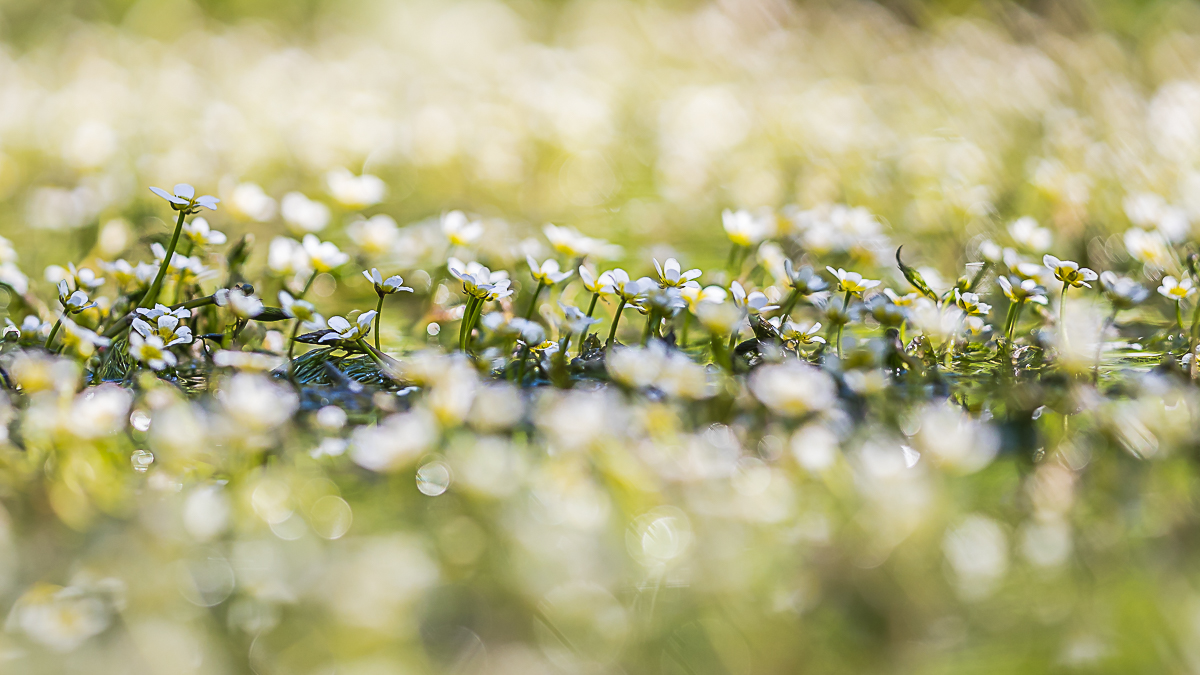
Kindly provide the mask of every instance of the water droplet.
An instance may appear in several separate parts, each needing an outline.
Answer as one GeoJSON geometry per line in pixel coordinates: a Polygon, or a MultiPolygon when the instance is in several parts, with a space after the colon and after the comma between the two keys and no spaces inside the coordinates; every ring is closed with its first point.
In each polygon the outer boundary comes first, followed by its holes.
{"type": "Polygon", "coordinates": [[[340,538],[349,530],[353,519],[352,510],[348,503],[341,498],[333,495],[328,495],[315,501],[310,510],[310,525],[317,534],[323,538],[332,540],[340,538]]]}
{"type": "Polygon", "coordinates": [[[154,456],[151,452],[144,450],[135,450],[131,455],[131,463],[134,470],[140,473],[145,473],[154,461],[154,456]]]}
{"type": "Polygon", "coordinates": [[[151,424],[151,418],[146,412],[139,410],[134,410],[130,416],[130,424],[138,431],[146,432],[150,428],[151,424]]]}
{"type": "Polygon", "coordinates": [[[428,325],[426,330],[429,336],[436,336],[440,334],[441,330],[440,324],[433,322],[428,325]]]}
{"type": "Polygon", "coordinates": [[[418,489],[427,496],[438,496],[446,492],[450,484],[451,476],[449,467],[443,462],[435,460],[425,464],[418,469],[416,479],[418,489]]]}

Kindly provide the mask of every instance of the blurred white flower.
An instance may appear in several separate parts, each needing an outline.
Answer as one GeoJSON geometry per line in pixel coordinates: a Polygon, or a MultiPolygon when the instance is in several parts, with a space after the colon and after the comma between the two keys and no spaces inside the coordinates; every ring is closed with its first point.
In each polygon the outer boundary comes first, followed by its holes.
{"type": "Polygon", "coordinates": [[[167,350],[162,338],[152,334],[145,337],[140,333],[133,332],[129,334],[129,354],[138,361],[145,364],[153,370],[158,371],[177,364],[177,360],[174,354],[167,350]]]}
{"type": "Polygon", "coordinates": [[[390,415],[377,425],[359,427],[350,437],[350,457],[354,462],[367,469],[378,472],[395,471],[411,465],[438,439],[438,428],[434,417],[426,411],[418,409],[411,412],[390,415]]]}
{"type": "Polygon", "coordinates": [[[562,271],[558,262],[553,259],[548,259],[540,264],[531,256],[526,256],[526,262],[530,268],[531,274],[535,280],[548,286],[554,285],[568,278],[573,274],[573,270],[562,271]]]}
{"type": "Polygon", "coordinates": [[[729,238],[734,244],[745,247],[751,247],[756,245],[774,234],[776,227],[773,214],[762,213],[754,214],[745,210],[731,211],[727,209],[722,213],[722,221],[725,231],[729,238]]]}
{"type": "Polygon", "coordinates": [[[212,230],[207,220],[201,217],[197,217],[188,222],[184,223],[182,231],[183,235],[189,239],[195,246],[201,247],[223,245],[227,240],[226,235],[220,231],[212,230]]]}
{"type": "Polygon", "coordinates": [[[280,202],[280,213],[285,223],[301,232],[318,232],[324,229],[328,225],[331,216],[329,208],[323,203],[310,199],[300,192],[290,192],[285,194],[280,202]]]}
{"type": "Polygon", "coordinates": [[[1011,223],[1008,227],[1009,234],[1017,244],[1036,253],[1048,250],[1052,244],[1052,235],[1050,230],[1039,226],[1038,222],[1033,217],[1025,216],[1011,223]]]}
{"type": "Polygon", "coordinates": [[[830,409],[836,402],[836,388],[830,376],[813,366],[793,361],[782,364],[764,365],[754,370],[750,377],[748,385],[751,392],[758,400],[774,412],[786,416],[798,416],[830,409]]]}
{"type": "Polygon", "coordinates": [[[356,176],[346,168],[337,168],[328,172],[325,177],[327,187],[332,197],[344,206],[351,208],[362,208],[377,204],[382,201],[386,193],[386,186],[380,178],[369,174],[364,174],[356,176]]]}
{"type": "Polygon", "coordinates": [[[315,234],[306,234],[302,241],[302,246],[309,259],[309,266],[318,273],[328,272],[349,261],[349,255],[340,251],[336,245],[331,242],[322,242],[315,234]]]}
{"type": "Polygon", "coordinates": [[[467,247],[474,243],[483,235],[483,222],[470,220],[462,211],[455,210],[441,215],[440,224],[443,232],[453,246],[467,247]]]}
{"type": "Polygon", "coordinates": [[[236,211],[257,222],[268,222],[276,216],[277,204],[275,200],[266,194],[260,186],[254,183],[245,182],[239,184],[234,187],[230,196],[230,204],[236,211]]]}

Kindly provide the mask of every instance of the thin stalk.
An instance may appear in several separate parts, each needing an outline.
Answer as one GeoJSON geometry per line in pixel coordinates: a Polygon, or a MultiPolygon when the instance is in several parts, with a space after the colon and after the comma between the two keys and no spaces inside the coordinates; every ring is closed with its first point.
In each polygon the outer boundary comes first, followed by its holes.
{"type": "Polygon", "coordinates": [[[1024,302],[1023,300],[1017,303],[1014,313],[1012,323],[1009,330],[1009,342],[1011,343],[1015,338],[1015,332],[1019,322],[1020,316],[1023,310],[1024,302]]]}
{"type": "Polygon", "coordinates": [[[650,337],[656,332],[655,328],[656,319],[658,315],[657,312],[652,310],[648,316],[646,324],[642,336],[641,343],[643,346],[647,344],[650,337]]]}
{"type": "Polygon", "coordinates": [[[382,359],[370,347],[365,341],[360,338],[355,343],[374,361],[381,367],[385,367],[386,365],[382,359]]]}
{"type": "Polygon", "coordinates": [[[789,319],[795,305],[799,299],[800,295],[799,291],[797,289],[793,289],[785,301],[781,311],[781,325],[789,319]]]}
{"type": "Polygon", "coordinates": [[[377,350],[380,349],[380,339],[379,334],[380,330],[381,316],[383,306],[384,296],[383,294],[379,294],[377,306],[374,329],[374,345],[377,350]]]}
{"type": "Polygon", "coordinates": [[[50,350],[51,345],[61,326],[63,315],[60,315],[53,326],[51,331],[43,347],[47,350],[50,350]]]}
{"type": "Polygon", "coordinates": [[[535,309],[538,297],[545,286],[544,282],[539,280],[524,317],[527,321],[531,319],[535,309]]]}
{"type": "Polygon", "coordinates": [[[721,337],[715,333],[711,333],[711,349],[714,362],[727,370],[732,370],[731,360],[728,357],[728,353],[725,349],[721,337]]]}
{"type": "Polygon", "coordinates": [[[626,305],[626,300],[622,298],[614,315],[607,340],[605,344],[610,345],[614,340],[622,311],[626,305]]]}
{"type": "Polygon", "coordinates": [[[1181,333],[1186,331],[1183,321],[1182,317],[1181,300],[1177,299],[1175,303],[1175,311],[1177,320],[1181,333]]]}
{"type": "Polygon", "coordinates": [[[472,328],[475,307],[481,300],[474,296],[470,296],[467,301],[464,311],[460,326],[460,351],[466,352],[469,335],[472,328]]]}
{"type": "Polygon", "coordinates": [[[1064,350],[1069,348],[1069,341],[1066,328],[1065,319],[1065,298],[1070,285],[1064,282],[1060,298],[1059,328],[1062,338],[1064,350]]]}
{"type": "MultiPolygon", "coordinates": [[[[592,318],[597,302],[600,296],[600,293],[593,293],[591,301],[586,315],[588,319],[592,318]]],[[[581,333],[579,351],[579,356],[582,356],[587,336],[589,332],[589,327],[585,326],[581,333]]]]}
{"type": "Polygon", "coordinates": [[[691,314],[689,310],[686,309],[682,312],[683,316],[679,342],[678,343],[679,349],[686,349],[688,340],[688,331],[690,324],[691,314]]]}
{"type": "Polygon", "coordinates": [[[153,282],[137,305],[140,308],[146,308],[153,304],[159,293],[165,276],[177,247],[187,210],[183,209],[179,211],[177,222],[163,261],[153,282]]]}
{"type": "MultiPolygon", "coordinates": [[[[844,325],[845,324],[839,323],[837,328],[836,343],[837,353],[839,360],[843,358],[842,345],[842,336],[844,325]]],[[[847,291],[844,297],[843,310],[843,314],[847,313],[849,303],[852,293],[851,291],[847,291]]]]}
{"type": "Polygon", "coordinates": [[[296,299],[303,299],[312,286],[318,273],[315,271],[313,271],[299,295],[296,296],[296,299]]]}

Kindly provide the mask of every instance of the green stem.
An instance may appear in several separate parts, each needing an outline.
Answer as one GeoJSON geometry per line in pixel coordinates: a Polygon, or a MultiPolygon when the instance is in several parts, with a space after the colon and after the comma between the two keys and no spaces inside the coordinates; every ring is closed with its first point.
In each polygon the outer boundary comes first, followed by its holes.
{"type": "Polygon", "coordinates": [[[374,329],[374,345],[377,350],[380,348],[380,339],[379,334],[380,330],[381,316],[383,305],[384,295],[380,293],[377,306],[374,329]]]}
{"type": "MultiPolygon", "coordinates": [[[[597,302],[600,296],[600,293],[593,293],[591,301],[586,315],[588,319],[592,318],[597,302]]],[[[586,341],[586,338],[589,332],[589,327],[585,327],[581,332],[579,351],[579,356],[582,356],[586,341]]]]}
{"type": "Polygon", "coordinates": [[[605,342],[606,346],[611,345],[615,337],[621,314],[626,305],[626,301],[623,297],[619,303],[616,313],[614,314],[607,341],[605,342]]]}
{"type": "Polygon", "coordinates": [[[538,297],[545,285],[542,281],[539,280],[524,317],[527,321],[531,319],[535,309],[538,297]]]}
{"type": "Polygon", "coordinates": [[[385,367],[386,365],[382,359],[370,347],[365,341],[360,338],[355,343],[374,361],[381,367],[385,367]]]}
{"type": "Polygon", "coordinates": [[[1065,322],[1065,298],[1070,285],[1064,282],[1060,298],[1059,328],[1062,338],[1064,350],[1070,347],[1065,322]]]}
{"type": "Polygon", "coordinates": [[[318,274],[315,270],[310,276],[302,290],[299,295],[296,296],[296,299],[303,299],[312,286],[316,277],[318,274]]]}
{"type": "MultiPolygon", "coordinates": [[[[843,323],[839,323],[837,328],[836,341],[836,347],[839,360],[843,358],[842,345],[842,336],[844,325],[843,323]]],[[[844,297],[843,310],[843,314],[847,313],[849,303],[852,293],[851,291],[847,291],[844,297]]]]}
{"type": "MultiPolygon", "coordinates": [[[[293,357],[296,340],[301,322],[298,318],[297,320],[295,320],[289,341],[288,358],[290,362],[293,357]]],[[[289,363],[289,371],[291,367],[289,363]]]]}
{"type": "Polygon", "coordinates": [[[650,337],[653,334],[655,326],[654,327],[656,315],[658,313],[652,310],[648,316],[646,324],[642,336],[641,343],[643,346],[647,344],[650,337]]]}
{"type": "Polygon", "coordinates": [[[51,331],[46,340],[44,347],[46,350],[50,350],[51,345],[61,326],[63,315],[60,315],[53,326],[51,331]]]}
{"type": "Polygon", "coordinates": [[[678,342],[679,349],[686,349],[688,338],[688,332],[690,324],[691,312],[685,309],[683,312],[683,316],[679,342],[678,342]]]}
{"type": "Polygon", "coordinates": [[[460,351],[466,352],[468,339],[473,325],[475,309],[482,301],[474,296],[470,296],[467,301],[460,327],[460,351]]]}
{"type": "Polygon", "coordinates": [[[1015,338],[1015,332],[1017,328],[1022,310],[1023,312],[1024,301],[1022,301],[1017,303],[1010,328],[1009,340],[1010,344],[1015,338]]]}
{"type": "Polygon", "coordinates": [[[1181,300],[1177,299],[1175,303],[1175,311],[1177,320],[1181,333],[1185,331],[1185,329],[1182,317],[1181,300]]]}
{"type": "Polygon", "coordinates": [[[781,326],[789,319],[795,305],[799,299],[800,295],[799,291],[797,289],[793,289],[786,300],[781,311],[781,326]]]}
{"type": "Polygon", "coordinates": [[[136,307],[146,308],[152,305],[157,298],[170,263],[176,250],[187,210],[183,208],[179,213],[175,229],[156,277],[136,307]]]}

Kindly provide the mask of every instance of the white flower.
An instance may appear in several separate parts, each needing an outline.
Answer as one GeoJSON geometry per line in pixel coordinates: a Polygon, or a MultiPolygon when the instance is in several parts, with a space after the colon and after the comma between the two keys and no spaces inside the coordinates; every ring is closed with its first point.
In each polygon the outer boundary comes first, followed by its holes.
{"type": "Polygon", "coordinates": [[[341,204],[350,208],[361,208],[377,204],[382,201],[386,193],[386,186],[380,178],[367,174],[356,176],[346,168],[338,168],[330,171],[326,174],[326,184],[331,195],[341,204]]]}
{"type": "Polygon", "coordinates": [[[1123,239],[1125,246],[1131,257],[1143,263],[1163,269],[1169,266],[1172,261],[1172,257],[1169,246],[1160,233],[1150,232],[1137,228],[1132,228],[1124,233],[1123,239]]]}
{"type": "Polygon", "coordinates": [[[698,269],[692,269],[681,273],[681,266],[675,258],[668,258],[664,264],[660,265],[656,258],[653,261],[659,276],[659,282],[662,287],[681,287],[690,284],[698,286],[694,280],[700,277],[703,273],[698,269]]]}
{"type": "Polygon", "coordinates": [[[197,217],[183,225],[182,232],[194,245],[199,247],[208,246],[215,246],[225,244],[227,240],[226,235],[220,231],[212,230],[208,222],[203,217],[197,217]]]}
{"type": "Polygon", "coordinates": [[[190,184],[178,184],[174,186],[173,195],[165,190],[157,187],[148,188],[155,194],[171,203],[173,209],[192,212],[197,205],[215,211],[220,200],[215,197],[207,195],[199,197],[195,197],[195,190],[190,184]]]}
{"type": "Polygon", "coordinates": [[[722,213],[723,226],[729,238],[733,243],[741,246],[750,247],[756,245],[773,234],[776,228],[773,214],[765,213],[757,215],[745,210],[731,211],[727,209],[722,213]]]}
{"type": "Polygon", "coordinates": [[[469,246],[481,237],[484,229],[482,222],[469,220],[467,216],[461,211],[455,210],[442,215],[440,219],[441,228],[453,246],[469,246]]]}
{"type": "Polygon", "coordinates": [[[300,320],[303,328],[311,331],[323,329],[327,327],[324,317],[315,311],[315,307],[309,302],[295,298],[286,291],[280,291],[278,296],[282,310],[290,317],[300,320]]]}
{"type": "Polygon", "coordinates": [[[576,307],[563,304],[560,300],[559,305],[564,314],[563,318],[558,320],[559,328],[562,333],[571,334],[580,333],[592,325],[600,322],[599,319],[587,317],[585,313],[576,307]]]}
{"type": "Polygon", "coordinates": [[[279,275],[286,276],[310,271],[309,260],[302,245],[293,239],[286,237],[276,237],[269,244],[267,264],[269,269],[279,275]]]}
{"type": "Polygon", "coordinates": [[[347,234],[354,243],[367,255],[373,257],[382,256],[392,252],[399,238],[399,229],[394,219],[385,214],[378,214],[368,219],[360,219],[351,224],[347,229],[347,234]]]}
{"type": "Polygon", "coordinates": [[[967,292],[962,294],[959,289],[954,288],[955,304],[969,316],[980,317],[985,316],[990,312],[991,306],[985,303],[980,302],[978,294],[967,292]]]}
{"type": "Polygon", "coordinates": [[[1019,285],[1014,286],[1006,276],[1000,274],[996,280],[1005,295],[1010,301],[1019,303],[1027,300],[1034,303],[1044,305],[1048,304],[1048,300],[1044,293],[1044,289],[1033,279],[1025,279],[1020,281],[1019,285]]]}
{"type": "Polygon", "coordinates": [[[249,319],[259,315],[263,309],[263,303],[258,297],[252,294],[246,294],[242,287],[232,289],[219,289],[214,295],[217,306],[224,307],[228,306],[236,316],[242,319],[249,319]]]}
{"type": "Polygon", "coordinates": [[[288,192],[282,199],[280,203],[280,213],[285,222],[297,229],[306,232],[317,232],[322,230],[327,226],[330,219],[330,209],[322,203],[310,199],[300,192],[288,192]]]}
{"type": "Polygon", "coordinates": [[[837,278],[840,292],[848,292],[856,296],[861,297],[864,292],[879,285],[881,281],[864,279],[861,274],[853,272],[848,272],[840,268],[836,269],[826,266],[828,271],[837,278]]]}
{"type": "Polygon", "coordinates": [[[646,294],[656,284],[648,277],[642,277],[633,281],[625,270],[617,268],[602,274],[599,281],[605,287],[611,289],[611,293],[619,297],[626,302],[634,302],[646,294]]]}
{"type": "Polygon", "coordinates": [[[756,398],[775,413],[785,416],[798,416],[831,408],[836,400],[837,393],[835,384],[827,374],[812,366],[794,360],[781,365],[764,365],[754,370],[749,379],[749,389],[756,398]]]}
{"type": "Polygon", "coordinates": [[[247,217],[258,222],[267,222],[275,216],[277,205],[274,199],[267,195],[259,185],[247,182],[239,184],[233,189],[230,199],[232,206],[238,211],[247,217]]]}
{"type": "Polygon", "coordinates": [[[610,294],[614,291],[603,283],[603,274],[598,277],[591,272],[591,270],[584,266],[580,266],[578,270],[581,280],[586,290],[594,294],[610,294]]]}
{"type": "Polygon", "coordinates": [[[1186,277],[1181,280],[1177,280],[1174,276],[1165,276],[1162,280],[1161,286],[1157,289],[1160,294],[1169,299],[1176,301],[1191,297],[1195,294],[1197,289],[1193,285],[1191,279],[1186,277]]]}
{"type": "Polygon", "coordinates": [[[618,257],[621,253],[621,247],[613,245],[604,240],[585,236],[573,228],[555,225],[547,223],[542,230],[554,251],[568,258],[579,258],[588,256],[607,259],[618,257]]]}
{"type": "MultiPolygon", "coordinates": [[[[336,340],[355,341],[367,336],[370,332],[372,323],[378,313],[374,309],[359,314],[353,323],[340,316],[333,316],[328,321],[328,325],[332,332],[328,333],[321,337],[320,342],[336,340]]],[[[355,318],[352,313],[349,318],[355,318]]]]}
{"type": "Polygon", "coordinates": [[[719,304],[725,302],[728,296],[727,290],[719,286],[713,285],[701,288],[697,285],[688,285],[681,288],[681,296],[686,303],[689,309],[693,314],[697,314],[700,303],[714,303],[719,304]]]}
{"type": "Polygon", "coordinates": [[[47,281],[57,284],[61,281],[67,281],[70,285],[71,290],[81,289],[92,290],[103,285],[105,278],[97,277],[95,272],[91,269],[86,267],[78,268],[72,263],[68,263],[66,268],[56,265],[51,265],[46,268],[44,274],[47,281]]]}
{"type": "Polygon", "coordinates": [[[72,351],[85,358],[90,357],[94,352],[96,347],[101,347],[110,345],[110,340],[101,336],[89,329],[78,325],[73,321],[64,317],[62,321],[62,342],[64,349],[72,351]]]}
{"type": "Polygon", "coordinates": [[[89,302],[88,295],[81,290],[70,293],[67,282],[64,280],[59,282],[58,287],[59,300],[66,312],[72,314],[77,314],[86,310],[96,306],[96,302],[89,302]]]}
{"type": "Polygon", "coordinates": [[[129,354],[138,361],[145,364],[155,371],[162,370],[169,366],[174,366],[177,362],[175,355],[167,350],[163,340],[155,334],[145,337],[136,332],[129,335],[129,354]]]}
{"type": "Polygon", "coordinates": [[[532,277],[539,282],[548,286],[555,284],[564,280],[572,275],[573,271],[569,270],[564,272],[559,270],[561,269],[559,263],[553,259],[548,259],[539,265],[537,261],[531,256],[527,256],[526,261],[530,268],[532,277]]]}
{"type": "Polygon", "coordinates": [[[466,294],[485,300],[493,300],[512,295],[507,272],[502,271],[492,272],[486,267],[476,262],[465,263],[455,258],[451,257],[447,263],[447,267],[450,274],[463,283],[463,289],[466,294]]]}
{"type": "Polygon", "coordinates": [[[396,293],[402,291],[413,292],[413,288],[403,286],[403,278],[397,275],[383,279],[381,274],[378,269],[373,268],[369,271],[363,271],[363,275],[371,282],[375,291],[379,295],[387,295],[396,293]]]}
{"type": "Polygon", "coordinates": [[[1091,288],[1089,281],[1096,280],[1099,276],[1089,268],[1080,268],[1078,264],[1072,261],[1061,260],[1047,253],[1043,259],[1044,266],[1052,271],[1057,279],[1067,285],[1075,287],[1086,287],[1091,288]]]}
{"type": "Polygon", "coordinates": [[[779,307],[776,305],[771,305],[769,300],[766,295],[758,291],[747,293],[743,286],[737,281],[733,281],[730,288],[734,305],[741,309],[755,314],[770,311],[779,307]]]}
{"type": "Polygon", "coordinates": [[[800,345],[823,344],[827,341],[818,334],[823,325],[819,322],[808,324],[799,324],[789,321],[787,321],[780,330],[780,334],[785,340],[797,342],[800,345]]]}
{"type": "Polygon", "coordinates": [[[1034,218],[1026,216],[1011,223],[1007,229],[1015,242],[1035,252],[1043,252],[1050,248],[1052,241],[1052,236],[1050,230],[1040,227],[1034,218]]]}
{"type": "Polygon", "coordinates": [[[82,589],[74,587],[65,588],[46,584],[38,584],[21,596],[12,608],[9,620],[10,627],[19,629],[33,640],[58,652],[72,652],[90,638],[104,631],[110,623],[110,612],[105,602],[99,597],[85,593],[82,589]]]}
{"type": "Polygon", "coordinates": [[[19,294],[24,294],[28,289],[28,278],[14,263],[8,262],[0,263],[0,284],[4,284],[9,286],[19,294]]]}
{"type": "Polygon", "coordinates": [[[350,437],[350,456],[353,461],[368,470],[382,472],[398,470],[413,463],[439,439],[437,421],[431,413],[421,408],[411,412],[394,414],[386,418],[378,426],[360,426],[350,437]]]}
{"type": "Polygon", "coordinates": [[[160,304],[154,310],[138,309],[138,313],[143,316],[132,320],[132,328],[145,338],[156,336],[161,339],[165,347],[170,347],[177,344],[190,344],[193,339],[191,328],[181,324],[181,320],[190,317],[190,310],[183,308],[173,311],[160,304]]]}
{"type": "Polygon", "coordinates": [[[318,273],[328,272],[348,261],[350,257],[339,250],[337,246],[331,242],[322,242],[314,234],[306,234],[302,241],[303,248],[308,257],[310,266],[318,273]]]}

